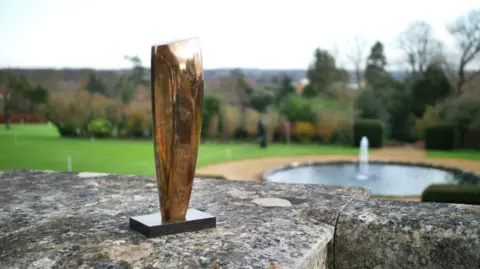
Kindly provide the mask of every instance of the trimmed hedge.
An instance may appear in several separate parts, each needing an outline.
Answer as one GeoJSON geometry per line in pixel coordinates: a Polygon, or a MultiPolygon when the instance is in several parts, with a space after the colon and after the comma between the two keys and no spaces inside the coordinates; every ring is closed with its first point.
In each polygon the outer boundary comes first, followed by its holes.
{"type": "Polygon", "coordinates": [[[455,148],[456,140],[456,130],[455,126],[448,124],[435,124],[428,126],[425,130],[425,148],[428,150],[452,150],[455,148]]]}
{"type": "Polygon", "coordinates": [[[469,149],[480,150],[480,125],[476,125],[468,128],[465,135],[463,142],[463,147],[467,149],[469,149]]]}
{"type": "Polygon", "coordinates": [[[385,126],[381,120],[367,119],[361,119],[355,121],[353,128],[354,136],[354,146],[359,146],[362,137],[365,136],[368,138],[369,143],[369,147],[375,148],[379,148],[383,146],[385,138],[386,133],[385,132],[385,126]]]}
{"type": "Polygon", "coordinates": [[[423,191],[422,196],[422,201],[425,202],[455,203],[480,205],[480,187],[475,185],[471,185],[439,184],[433,184],[428,187],[423,191]]]}

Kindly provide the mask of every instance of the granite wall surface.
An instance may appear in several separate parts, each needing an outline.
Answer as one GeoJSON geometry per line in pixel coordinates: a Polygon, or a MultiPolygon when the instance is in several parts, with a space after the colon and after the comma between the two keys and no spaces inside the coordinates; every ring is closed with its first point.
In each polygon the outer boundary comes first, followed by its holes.
{"type": "Polygon", "coordinates": [[[0,268],[237,268],[338,268],[470,268],[480,268],[480,207],[460,205],[371,200],[369,191],[357,188],[346,188],[318,185],[297,185],[261,182],[241,182],[212,179],[199,179],[195,181],[190,206],[217,216],[217,229],[149,239],[127,228],[129,217],[158,211],[158,195],[154,177],[44,171],[11,170],[0,173],[0,268]]]}

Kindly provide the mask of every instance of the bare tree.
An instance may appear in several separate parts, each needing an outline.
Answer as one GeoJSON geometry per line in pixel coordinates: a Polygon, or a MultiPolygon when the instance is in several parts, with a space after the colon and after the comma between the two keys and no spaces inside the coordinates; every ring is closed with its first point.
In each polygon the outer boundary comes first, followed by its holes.
{"type": "Polygon", "coordinates": [[[423,21],[412,21],[407,27],[396,39],[397,46],[404,52],[406,61],[413,74],[418,73],[423,73],[431,62],[436,59],[441,51],[441,45],[440,41],[436,40],[434,36],[433,29],[429,24],[423,21]]]}
{"type": "Polygon", "coordinates": [[[355,36],[352,40],[347,42],[350,51],[346,54],[347,58],[354,67],[355,76],[358,88],[362,89],[363,72],[363,68],[364,68],[367,55],[366,56],[367,50],[367,41],[361,36],[355,36]]]}
{"type": "Polygon", "coordinates": [[[452,24],[447,26],[447,29],[454,38],[460,51],[460,58],[457,67],[457,78],[456,87],[457,95],[461,94],[466,83],[473,79],[476,75],[480,74],[480,70],[476,70],[472,72],[467,71],[468,66],[480,58],[480,9],[474,9],[456,19],[452,24]]]}

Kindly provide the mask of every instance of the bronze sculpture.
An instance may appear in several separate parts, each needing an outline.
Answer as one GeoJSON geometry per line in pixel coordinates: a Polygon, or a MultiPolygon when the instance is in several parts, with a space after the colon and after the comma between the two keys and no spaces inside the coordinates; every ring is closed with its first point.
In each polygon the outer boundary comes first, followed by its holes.
{"type": "Polygon", "coordinates": [[[155,163],[160,204],[160,213],[130,218],[130,227],[149,237],[197,230],[215,227],[215,217],[194,209],[188,209],[194,178],[201,130],[204,88],[203,73],[200,45],[197,37],[164,44],[152,46],[151,57],[151,78],[152,112],[154,128],[154,147],[155,163]]]}

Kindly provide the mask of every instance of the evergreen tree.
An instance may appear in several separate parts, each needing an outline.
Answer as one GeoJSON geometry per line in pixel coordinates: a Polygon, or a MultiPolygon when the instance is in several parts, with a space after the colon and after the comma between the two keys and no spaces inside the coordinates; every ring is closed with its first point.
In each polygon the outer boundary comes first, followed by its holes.
{"type": "Polygon", "coordinates": [[[371,88],[375,90],[386,86],[390,81],[390,76],[386,70],[387,60],[384,51],[384,45],[378,41],[372,46],[370,54],[367,59],[367,65],[365,70],[365,74],[364,76],[367,83],[371,88]]]}
{"type": "Polygon", "coordinates": [[[278,89],[275,98],[277,106],[284,98],[290,94],[291,94],[295,93],[295,89],[296,90],[292,83],[293,81],[289,76],[285,75],[286,76],[283,76],[280,82],[280,85],[278,89]]]}
{"type": "Polygon", "coordinates": [[[313,64],[308,68],[307,73],[307,77],[309,81],[302,94],[307,97],[313,97],[320,93],[325,93],[329,95],[331,94],[330,89],[332,85],[336,82],[346,82],[348,79],[348,75],[346,71],[336,66],[335,58],[326,50],[316,49],[314,56],[315,59],[313,64]]]}
{"type": "Polygon", "coordinates": [[[453,90],[449,81],[441,67],[435,64],[431,64],[427,66],[427,67],[423,76],[412,83],[411,94],[413,101],[413,112],[416,117],[422,117],[424,113],[427,106],[433,105],[449,96],[453,91],[453,90]]]}
{"type": "Polygon", "coordinates": [[[102,81],[92,72],[90,72],[88,81],[85,87],[89,93],[99,93],[105,95],[106,95],[106,88],[102,81]]]}

